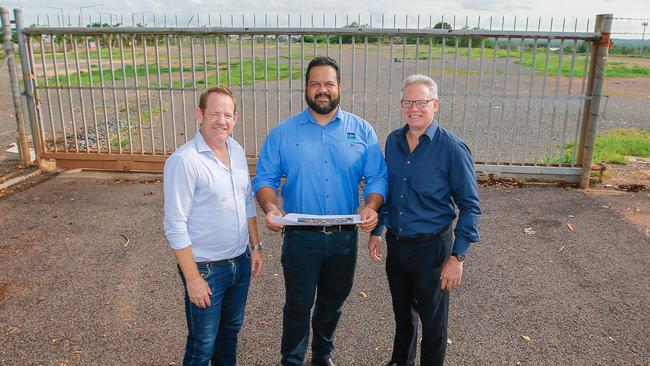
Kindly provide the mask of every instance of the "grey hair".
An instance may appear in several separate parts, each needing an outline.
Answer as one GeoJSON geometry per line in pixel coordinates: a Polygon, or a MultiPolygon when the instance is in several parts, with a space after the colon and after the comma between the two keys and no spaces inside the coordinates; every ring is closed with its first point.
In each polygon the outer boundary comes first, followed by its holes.
{"type": "Polygon", "coordinates": [[[421,74],[415,74],[406,78],[403,83],[401,89],[401,97],[403,97],[404,92],[407,87],[414,84],[422,84],[428,87],[431,93],[433,98],[438,99],[438,90],[437,83],[431,78],[425,75],[421,74]]]}

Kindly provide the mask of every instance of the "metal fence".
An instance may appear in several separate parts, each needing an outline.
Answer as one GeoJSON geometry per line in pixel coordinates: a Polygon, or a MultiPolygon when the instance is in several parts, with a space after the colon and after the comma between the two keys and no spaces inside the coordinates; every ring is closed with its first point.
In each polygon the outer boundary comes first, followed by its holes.
{"type": "Polygon", "coordinates": [[[441,107],[437,117],[440,124],[458,134],[472,149],[478,172],[525,175],[529,177],[577,182],[588,173],[609,34],[612,16],[598,16],[593,32],[565,22],[556,30],[542,30],[541,24],[518,24],[509,30],[494,20],[458,25],[429,19],[429,23],[406,28],[386,27],[384,20],[366,25],[359,21],[331,27],[310,27],[277,27],[259,26],[243,27],[228,26],[178,27],[65,27],[35,26],[24,28],[18,14],[17,27],[24,39],[29,68],[25,73],[32,82],[38,150],[42,158],[55,159],[61,166],[130,169],[160,169],[165,157],[196,133],[194,110],[200,91],[219,84],[229,86],[239,99],[240,113],[234,136],[244,147],[253,164],[268,131],[283,119],[305,108],[303,93],[305,67],[315,55],[327,55],[337,60],[342,68],[342,107],[372,122],[382,142],[389,132],[403,124],[399,106],[401,81],[415,72],[430,75],[439,82],[441,107]]]}

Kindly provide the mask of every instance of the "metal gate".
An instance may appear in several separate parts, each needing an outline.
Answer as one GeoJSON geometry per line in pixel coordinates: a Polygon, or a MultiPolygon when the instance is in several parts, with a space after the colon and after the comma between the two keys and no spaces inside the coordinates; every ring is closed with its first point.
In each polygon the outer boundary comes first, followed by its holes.
{"type": "Polygon", "coordinates": [[[328,55],[340,62],[342,73],[342,107],[372,122],[381,140],[403,123],[399,106],[401,81],[413,72],[431,75],[439,84],[441,109],[436,116],[440,124],[460,136],[473,151],[477,172],[524,176],[529,179],[558,180],[586,184],[588,179],[612,15],[598,15],[593,31],[578,31],[577,26],[563,24],[560,31],[540,31],[541,25],[525,24],[524,30],[505,30],[495,22],[460,25],[439,22],[408,28],[385,27],[383,17],[380,24],[354,22],[327,28],[309,27],[266,27],[244,27],[226,26],[168,27],[86,27],[22,26],[21,12],[16,12],[16,25],[24,57],[25,92],[34,122],[34,143],[41,159],[55,159],[58,166],[131,170],[161,170],[166,157],[196,133],[194,111],[200,91],[218,84],[229,86],[238,98],[240,119],[233,133],[253,163],[269,130],[281,120],[305,108],[303,93],[305,65],[316,55],[328,55]]]}

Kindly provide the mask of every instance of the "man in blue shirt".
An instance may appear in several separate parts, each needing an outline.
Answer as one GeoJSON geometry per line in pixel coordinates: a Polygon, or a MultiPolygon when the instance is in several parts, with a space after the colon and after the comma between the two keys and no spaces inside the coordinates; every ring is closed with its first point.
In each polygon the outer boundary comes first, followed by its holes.
{"type": "Polygon", "coordinates": [[[373,261],[381,261],[381,230],[386,227],[387,252],[386,269],[392,298],[396,329],[390,366],[413,365],[415,360],[418,323],[418,314],[422,324],[421,365],[443,365],[447,342],[447,329],[449,290],[460,287],[464,262],[470,243],[479,241],[477,226],[480,210],[474,166],[469,149],[458,137],[438,125],[433,117],[439,106],[436,83],[429,77],[422,75],[412,75],[403,82],[401,106],[406,125],[392,132],[387,138],[385,151],[389,178],[389,194],[381,212],[380,224],[373,232],[368,243],[370,256],[373,261]],[[456,208],[459,212],[455,228],[452,232],[452,223],[456,216],[456,208]]]}
{"type": "Polygon", "coordinates": [[[164,169],[164,229],[177,261],[185,291],[185,307],[188,330],[183,365],[236,365],[237,335],[243,323],[245,306],[251,275],[257,276],[263,268],[263,261],[257,226],[255,204],[244,150],[231,136],[237,118],[236,100],[231,91],[225,87],[217,86],[202,93],[195,114],[200,126],[195,136],[176,150],[166,161],[164,169]]]}
{"type": "Polygon", "coordinates": [[[341,314],[341,308],[352,287],[357,253],[357,233],[355,225],[320,226],[283,226],[273,221],[272,216],[283,216],[277,205],[277,193],[282,177],[287,177],[281,192],[284,212],[323,215],[345,215],[355,213],[359,205],[359,184],[364,181],[365,206],[359,210],[362,221],[358,226],[361,230],[368,232],[376,226],[378,219],[377,211],[386,197],[387,181],[386,167],[375,132],[368,122],[339,108],[340,94],[340,71],[337,62],[328,57],[317,57],[309,63],[306,72],[305,99],[309,107],[302,112],[290,117],[271,130],[261,150],[253,183],[257,199],[266,216],[265,225],[273,231],[285,230],[281,261],[285,280],[286,298],[283,315],[283,329],[281,351],[283,365],[303,365],[308,342],[311,310],[314,305],[312,321],[312,365],[335,365],[332,357],[334,332],[341,314]]]}

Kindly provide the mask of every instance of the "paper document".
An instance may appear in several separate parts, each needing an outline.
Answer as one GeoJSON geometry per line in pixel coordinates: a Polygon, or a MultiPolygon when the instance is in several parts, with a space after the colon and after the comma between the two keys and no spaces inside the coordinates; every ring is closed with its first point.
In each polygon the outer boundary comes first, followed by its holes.
{"type": "Polygon", "coordinates": [[[316,226],[339,225],[353,225],[361,222],[361,218],[359,214],[351,215],[314,215],[290,213],[282,217],[272,215],[272,220],[278,224],[296,226],[296,225],[307,226],[316,226]]]}

